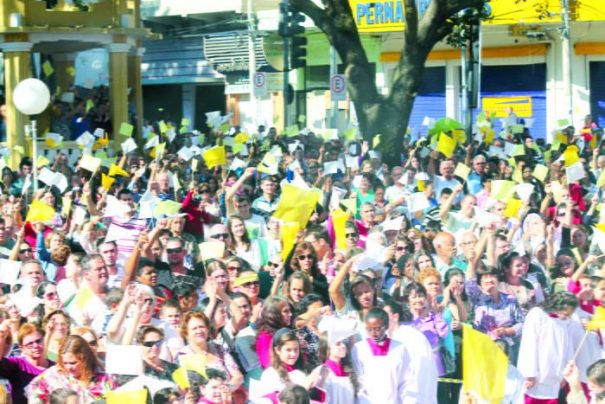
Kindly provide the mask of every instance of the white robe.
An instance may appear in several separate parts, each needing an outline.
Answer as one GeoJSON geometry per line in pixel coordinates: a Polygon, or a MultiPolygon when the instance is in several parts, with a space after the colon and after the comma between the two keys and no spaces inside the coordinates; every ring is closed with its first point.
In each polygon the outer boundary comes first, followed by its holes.
{"type": "Polygon", "coordinates": [[[326,393],[326,402],[329,404],[354,403],[355,397],[354,389],[349,377],[347,376],[342,377],[336,376],[332,370],[330,370],[323,387],[326,393]]]}
{"type": "Polygon", "coordinates": [[[578,323],[570,319],[564,320],[557,318],[552,318],[540,308],[532,308],[527,315],[523,328],[517,367],[521,374],[526,378],[532,377],[536,378],[536,384],[526,392],[529,396],[540,399],[554,399],[558,397],[564,369],[572,358],[581,337],[578,333],[578,323]]]}
{"type": "Polygon", "coordinates": [[[363,340],[354,345],[352,352],[353,364],[360,382],[360,388],[356,402],[360,404],[388,403],[393,404],[415,404],[420,402],[415,391],[413,377],[407,369],[410,359],[407,351],[399,341],[391,340],[387,356],[374,356],[367,341],[363,340]]]}
{"type": "Polygon", "coordinates": [[[407,370],[411,378],[408,386],[410,391],[414,391],[417,396],[420,403],[433,404],[437,404],[437,383],[438,373],[434,357],[433,350],[428,340],[424,334],[412,326],[400,325],[393,333],[390,338],[401,342],[411,361],[407,365],[407,370]]]}

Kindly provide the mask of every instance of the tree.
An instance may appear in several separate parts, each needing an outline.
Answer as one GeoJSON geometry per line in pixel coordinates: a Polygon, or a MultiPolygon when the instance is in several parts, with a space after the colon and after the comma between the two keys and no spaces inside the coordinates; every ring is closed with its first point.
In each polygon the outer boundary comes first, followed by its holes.
{"type": "Polygon", "coordinates": [[[405,135],[415,99],[421,83],[427,58],[434,45],[452,35],[464,34],[460,24],[464,18],[460,12],[469,9],[479,14],[488,0],[432,0],[422,16],[418,15],[416,0],[403,0],[406,24],[399,61],[395,69],[390,93],[386,96],[379,93],[375,82],[375,78],[360,38],[348,0],[322,0],[323,8],[310,0],[288,0],[292,7],[310,17],[318,28],[323,31],[338,54],[345,67],[349,93],[355,106],[361,132],[366,140],[370,140],[375,134],[381,134],[381,149],[384,161],[390,164],[399,164],[405,135]]]}

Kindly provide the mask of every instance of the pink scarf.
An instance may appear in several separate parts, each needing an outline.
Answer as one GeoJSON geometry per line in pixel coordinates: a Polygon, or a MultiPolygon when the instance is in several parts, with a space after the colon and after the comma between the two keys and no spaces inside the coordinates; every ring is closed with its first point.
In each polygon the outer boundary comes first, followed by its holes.
{"type": "Polygon", "coordinates": [[[373,339],[367,338],[367,341],[369,345],[371,351],[374,356],[386,356],[388,353],[390,345],[391,339],[387,337],[385,340],[380,343],[376,343],[373,339]]]}
{"type": "Polygon", "coordinates": [[[348,374],[344,369],[341,364],[336,362],[329,359],[323,364],[327,367],[338,377],[344,377],[348,376],[348,374]]]}

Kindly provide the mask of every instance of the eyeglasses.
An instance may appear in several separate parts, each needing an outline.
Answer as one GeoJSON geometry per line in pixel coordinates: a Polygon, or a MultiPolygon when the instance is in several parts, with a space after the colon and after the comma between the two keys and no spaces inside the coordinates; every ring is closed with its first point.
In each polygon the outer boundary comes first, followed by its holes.
{"type": "Polygon", "coordinates": [[[46,292],[44,296],[47,298],[57,297],[55,296],[57,296],[57,292],[48,292],[47,294],[46,292]]]}
{"type": "Polygon", "coordinates": [[[153,298],[146,298],[145,300],[144,298],[144,303],[147,304],[152,304],[153,302],[153,298]]]}
{"type": "Polygon", "coordinates": [[[407,248],[402,246],[401,246],[397,246],[396,249],[396,251],[403,251],[407,248]]]}
{"type": "Polygon", "coordinates": [[[268,265],[273,267],[274,268],[280,267],[279,266],[280,264],[279,263],[269,262],[268,265]]]}
{"type": "Polygon", "coordinates": [[[166,250],[168,254],[173,254],[182,253],[183,249],[181,248],[167,248],[166,250]]]}
{"type": "Polygon", "coordinates": [[[142,343],[142,345],[148,348],[152,348],[152,347],[161,345],[163,341],[161,338],[160,340],[150,341],[146,341],[142,343]]]}
{"type": "Polygon", "coordinates": [[[242,268],[238,266],[228,266],[227,269],[229,271],[238,271],[242,268]]]}
{"type": "Polygon", "coordinates": [[[20,249],[19,252],[20,254],[31,253],[32,253],[32,249],[31,248],[28,248],[24,249],[20,249]]]}
{"type": "Polygon", "coordinates": [[[310,254],[306,255],[300,255],[297,257],[299,261],[306,260],[304,259],[310,260],[314,259],[314,256],[310,254]]]}
{"type": "Polygon", "coordinates": [[[253,281],[255,282],[250,282],[242,284],[243,287],[246,288],[257,287],[259,286],[259,282],[257,281],[253,281]]]}
{"type": "Polygon", "coordinates": [[[346,233],[346,238],[357,238],[358,236],[358,234],[356,233],[346,233]]]}
{"type": "Polygon", "coordinates": [[[43,338],[40,338],[25,344],[23,346],[27,348],[31,348],[35,346],[36,345],[41,345],[43,342],[43,338]]]}
{"type": "Polygon", "coordinates": [[[225,238],[225,239],[229,237],[229,234],[227,233],[220,233],[212,235],[209,237],[215,239],[221,238],[225,238]]]}
{"type": "Polygon", "coordinates": [[[201,193],[207,193],[211,192],[207,189],[202,189],[198,191],[201,193]]]}

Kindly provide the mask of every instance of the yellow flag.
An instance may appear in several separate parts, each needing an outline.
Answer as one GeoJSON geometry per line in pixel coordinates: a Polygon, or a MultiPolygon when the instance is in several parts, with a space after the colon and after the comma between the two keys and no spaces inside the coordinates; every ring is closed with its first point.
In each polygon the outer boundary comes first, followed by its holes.
{"type": "Polygon", "coordinates": [[[605,233],[605,224],[595,224],[594,227],[603,233],[605,233]]]}
{"type": "Polygon", "coordinates": [[[50,161],[45,157],[41,155],[37,157],[37,167],[42,167],[50,164],[50,161]]]}
{"type": "Polygon", "coordinates": [[[336,245],[338,250],[346,250],[346,229],[345,225],[350,216],[350,213],[342,211],[341,209],[337,209],[334,211],[332,211],[332,221],[334,229],[336,240],[336,245]]]}
{"type": "Polygon", "coordinates": [[[240,132],[242,133],[238,133],[234,138],[234,143],[243,144],[248,142],[249,138],[249,134],[248,133],[240,132]]]}
{"type": "Polygon", "coordinates": [[[560,132],[557,132],[555,136],[555,140],[556,140],[561,144],[568,144],[568,141],[567,136],[560,132]]]}
{"type": "Polygon", "coordinates": [[[154,216],[158,217],[162,215],[171,216],[175,215],[179,213],[181,208],[181,204],[177,202],[169,200],[165,200],[167,201],[162,201],[158,202],[154,209],[154,216]]]}
{"type": "Polygon", "coordinates": [[[598,186],[596,187],[601,187],[605,185],[605,170],[604,170],[599,177],[596,184],[598,186]]]}
{"type": "Polygon", "coordinates": [[[189,388],[190,387],[186,369],[179,367],[172,374],[172,378],[175,383],[183,390],[185,390],[189,388]]]}
{"type": "Polygon", "coordinates": [[[226,152],[224,146],[217,146],[207,150],[203,154],[203,158],[206,162],[206,166],[210,169],[214,168],[215,166],[222,165],[226,164],[227,160],[226,159],[226,152]]]}
{"type": "Polygon", "coordinates": [[[595,313],[592,318],[588,324],[586,328],[590,331],[605,328],[605,308],[598,306],[595,311],[595,313]]]}
{"type": "Polygon", "coordinates": [[[504,216],[510,218],[517,218],[519,214],[519,210],[520,210],[524,202],[519,199],[513,198],[512,198],[506,203],[506,207],[504,211],[504,216]]]}
{"type": "Polygon", "coordinates": [[[51,206],[39,200],[34,200],[30,205],[28,213],[25,220],[27,222],[47,222],[53,220],[56,214],[55,209],[51,206]]]}
{"type": "Polygon", "coordinates": [[[466,181],[472,169],[463,163],[459,162],[457,165],[453,175],[461,178],[466,181]]]}
{"type": "Polygon", "coordinates": [[[506,202],[513,194],[516,183],[512,181],[501,180],[492,181],[491,190],[491,197],[496,200],[506,202]]]}
{"type": "Polygon", "coordinates": [[[357,213],[357,198],[351,198],[347,199],[341,199],[339,203],[343,205],[351,214],[356,215],[357,213]]]}
{"type": "Polygon", "coordinates": [[[319,194],[311,190],[304,189],[290,184],[283,184],[281,189],[282,193],[277,208],[273,216],[286,222],[298,222],[299,228],[304,229],[319,199],[319,194]]]}
{"type": "Polygon", "coordinates": [[[93,293],[90,287],[84,287],[78,291],[76,295],[70,304],[72,304],[79,309],[82,310],[86,307],[92,298],[93,297],[93,293]]]}
{"type": "Polygon", "coordinates": [[[438,142],[437,147],[437,151],[438,151],[445,155],[446,158],[450,158],[454,153],[456,146],[456,141],[444,133],[441,133],[438,142]]]}
{"type": "Polygon", "coordinates": [[[505,394],[505,384],[508,371],[508,358],[497,344],[487,335],[475,330],[468,325],[464,325],[462,345],[463,377],[463,387],[465,391],[475,394],[481,399],[494,404],[502,402],[505,394]]]}
{"type": "Polygon", "coordinates": [[[108,175],[113,177],[118,176],[129,177],[129,173],[121,168],[121,167],[115,164],[112,164],[109,169],[108,175]]]}
{"type": "Polygon", "coordinates": [[[490,129],[489,127],[485,129],[485,137],[484,142],[489,145],[490,144],[492,143],[495,137],[495,132],[491,127],[490,129]]]}
{"type": "Polygon", "coordinates": [[[374,136],[372,143],[372,149],[376,149],[377,147],[381,142],[381,134],[378,134],[374,136]]]}
{"type": "Polygon", "coordinates": [[[580,158],[578,154],[578,150],[576,146],[570,146],[565,149],[565,150],[563,154],[564,155],[565,163],[565,167],[569,167],[569,166],[574,164],[579,161],[580,161],[580,158]]]}
{"type": "Polygon", "coordinates": [[[105,395],[105,400],[107,404],[121,404],[125,403],[134,404],[145,404],[147,401],[147,396],[148,392],[145,388],[140,390],[112,391],[108,391],[105,395]]]}
{"type": "Polygon", "coordinates": [[[205,367],[206,360],[206,356],[202,354],[187,354],[185,355],[180,355],[178,358],[180,366],[186,370],[194,371],[205,377],[206,375],[206,365],[205,367]]]}
{"type": "Polygon", "coordinates": [[[281,258],[285,262],[293,247],[295,242],[296,236],[300,228],[299,222],[283,222],[280,227],[280,232],[282,244],[281,258]]]}
{"type": "Polygon", "coordinates": [[[103,173],[102,172],[102,176],[101,183],[102,187],[109,191],[111,190],[111,187],[115,181],[115,178],[113,178],[103,173]]]}
{"type": "Polygon", "coordinates": [[[540,164],[536,165],[532,174],[533,176],[534,177],[543,183],[545,180],[548,173],[548,167],[544,165],[540,164]]]}
{"type": "Polygon", "coordinates": [[[466,143],[467,137],[466,133],[464,129],[456,129],[452,131],[453,138],[455,139],[457,143],[462,144],[466,143]]]}

